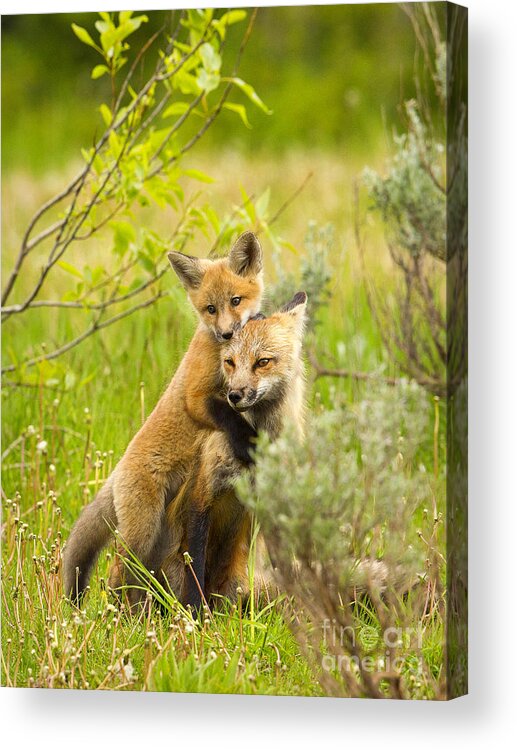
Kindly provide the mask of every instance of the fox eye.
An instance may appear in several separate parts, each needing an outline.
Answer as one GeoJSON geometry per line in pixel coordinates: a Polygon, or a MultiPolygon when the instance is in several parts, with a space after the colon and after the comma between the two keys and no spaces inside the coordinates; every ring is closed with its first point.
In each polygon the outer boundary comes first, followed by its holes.
{"type": "Polygon", "coordinates": [[[256,366],[261,368],[267,366],[271,360],[269,359],[271,358],[263,358],[259,360],[258,361],[256,366]]]}
{"type": "Polygon", "coordinates": [[[235,366],[234,361],[230,358],[224,360],[225,364],[231,367],[233,367],[235,366]]]}
{"type": "Polygon", "coordinates": [[[231,305],[235,307],[236,307],[240,304],[241,300],[241,298],[240,296],[236,296],[231,298],[231,305]]]}
{"type": "Polygon", "coordinates": [[[214,305],[208,305],[207,308],[208,313],[212,315],[213,315],[216,313],[216,309],[214,305]]]}

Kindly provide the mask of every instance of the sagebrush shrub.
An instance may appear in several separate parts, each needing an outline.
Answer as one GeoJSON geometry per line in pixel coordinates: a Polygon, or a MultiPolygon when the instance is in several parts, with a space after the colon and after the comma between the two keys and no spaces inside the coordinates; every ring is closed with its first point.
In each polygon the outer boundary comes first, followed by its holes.
{"type": "Polygon", "coordinates": [[[297,445],[288,425],[280,438],[272,444],[260,435],[256,451],[256,470],[253,477],[242,476],[237,483],[242,502],[257,515],[280,591],[288,593],[292,615],[290,624],[303,653],[314,664],[326,694],[407,697],[410,691],[404,686],[403,671],[411,671],[407,665],[418,663],[418,675],[409,674],[412,691],[417,684],[422,696],[439,695],[440,689],[419,651],[407,650],[404,642],[384,645],[383,634],[399,628],[418,629],[439,589],[437,572],[429,562],[434,554],[430,544],[425,548],[416,535],[411,517],[424,502],[432,504],[432,479],[417,456],[430,427],[429,396],[416,384],[403,381],[397,386],[378,385],[363,401],[349,405],[334,397],[334,408],[314,410],[308,421],[305,441],[297,445]],[[371,653],[355,636],[366,627],[374,630],[377,651],[371,653]],[[346,670],[321,670],[322,654],[330,655],[338,665],[346,658],[346,670]],[[385,661],[399,666],[386,674],[385,661]],[[360,612],[369,611],[366,624],[360,612]],[[333,635],[327,640],[329,627],[333,635]]]}
{"type": "Polygon", "coordinates": [[[307,439],[301,444],[296,444],[288,428],[274,444],[261,435],[256,452],[257,467],[253,481],[248,477],[241,478],[238,487],[243,502],[256,513],[267,541],[274,549],[275,557],[288,567],[295,559],[297,564],[320,571],[322,579],[331,581],[341,589],[354,582],[352,573],[360,561],[380,559],[417,570],[419,561],[411,540],[407,538],[408,518],[428,494],[428,483],[424,465],[417,465],[415,457],[429,421],[428,398],[418,385],[403,382],[399,387],[379,386],[371,396],[356,404],[338,403],[334,409],[322,409],[311,414],[307,426],[307,439]]]}

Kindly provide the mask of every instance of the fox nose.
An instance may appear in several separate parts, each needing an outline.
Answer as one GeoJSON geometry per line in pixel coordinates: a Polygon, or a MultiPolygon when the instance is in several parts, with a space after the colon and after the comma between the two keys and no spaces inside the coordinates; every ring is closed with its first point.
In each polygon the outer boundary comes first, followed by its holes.
{"type": "Polygon", "coordinates": [[[235,405],[242,399],[243,395],[242,391],[235,390],[228,392],[228,399],[235,405]]]}
{"type": "Polygon", "coordinates": [[[230,340],[231,339],[233,335],[233,331],[230,330],[222,334],[222,338],[226,340],[230,340]]]}

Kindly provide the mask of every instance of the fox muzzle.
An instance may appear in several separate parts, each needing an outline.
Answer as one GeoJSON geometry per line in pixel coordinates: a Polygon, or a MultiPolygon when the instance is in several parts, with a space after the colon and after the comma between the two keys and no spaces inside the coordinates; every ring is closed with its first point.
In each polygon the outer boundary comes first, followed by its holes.
{"type": "Polygon", "coordinates": [[[239,389],[234,388],[229,390],[227,395],[227,399],[231,407],[237,411],[245,411],[253,406],[256,401],[256,390],[243,388],[239,389]]]}

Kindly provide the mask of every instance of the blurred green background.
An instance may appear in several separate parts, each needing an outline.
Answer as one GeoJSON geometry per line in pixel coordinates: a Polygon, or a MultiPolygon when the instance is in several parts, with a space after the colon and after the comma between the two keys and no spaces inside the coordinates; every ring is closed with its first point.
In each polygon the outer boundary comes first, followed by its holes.
{"type": "MultiPolygon", "coordinates": [[[[410,22],[398,4],[261,8],[240,68],[240,75],[252,84],[274,113],[269,116],[257,110],[250,111],[251,130],[234,126],[234,114],[226,112],[206,136],[202,144],[207,151],[218,145],[233,146],[245,153],[282,152],[294,147],[331,150],[345,160],[367,157],[385,146],[384,123],[394,123],[400,102],[414,95],[414,69],[415,41],[410,22]]],[[[100,132],[101,122],[91,105],[109,91],[107,79],[92,81],[89,72],[98,59],[95,51],[79,42],[71,30],[72,21],[94,33],[95,13],[6,16],[2,17],[2,158],[4,171],[20,166],[34,173],[65,164],[79,155],[80,147],[91,143],[95,132],[100,132]]],[[[171,11],[144,11],[150,18],[132,38],[133,51],[159,27],[172,28],[171,11]]],[[[228,37],[225,61],[228,66],[236,55],[241,29],[233,27],[228,37]]]]}

